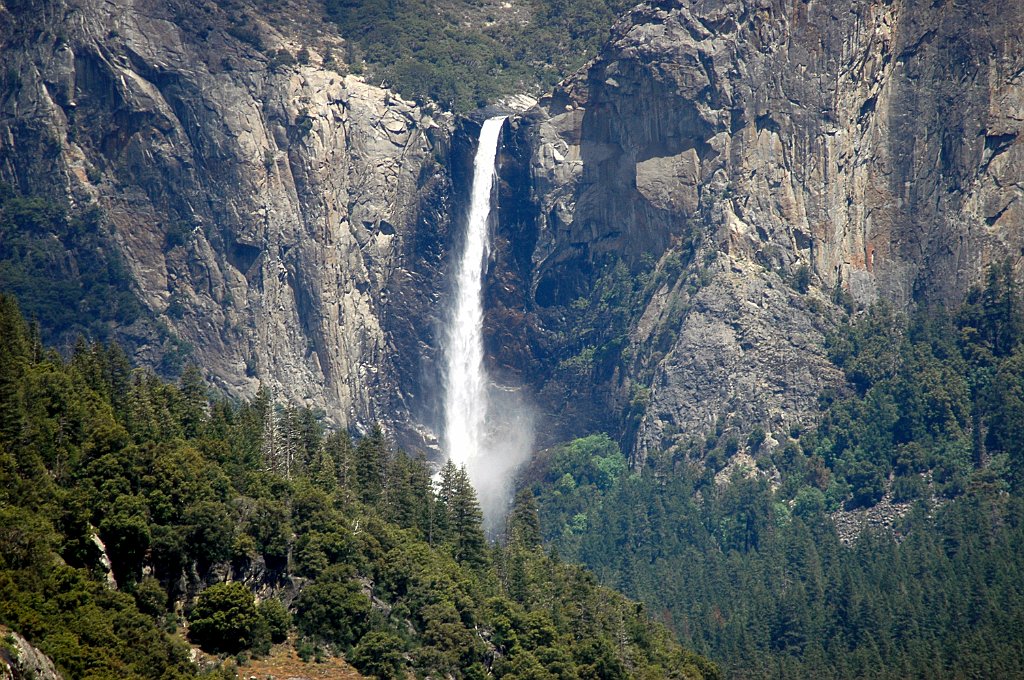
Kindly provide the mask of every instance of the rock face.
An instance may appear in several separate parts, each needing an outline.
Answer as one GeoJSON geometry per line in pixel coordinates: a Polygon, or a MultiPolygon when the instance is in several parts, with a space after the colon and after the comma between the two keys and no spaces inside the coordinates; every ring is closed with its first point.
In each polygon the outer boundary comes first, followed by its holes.
{"type": "MultiPolygon", "coordinates": [[[[429,340],[430,323],[418,323],[435,312],[436,268],[447,237],[446,176],[434,159],[443,156],[447,133],[419,108],[353,76],[340,74],[330,56],[344,47],[320,20],[322,8],[315,2],[255,3],[71,0],[0,3],[0,42],[6,72],[0,93],[0,178],[27,191],[66,194],[75,206],[98,204],[136,283],[138,296],[162,324],[192,347],[193,356],[213,380],[234,395],[251,396],[261,383],[273,389],[277,397],[327,411],[334,421],[358,428],[379,417],[409,422],[406,396],[398,385],[415,383],[418,363],[396,356],[429,340]]],[[[160,350],[144,337],[136,346],[137,359],[157,363],[160,350]]]]}
{"type": "Polygon", "coordinates": [[[63,676],[58,672],[52,660],[18,634],[0,626],[0,680],[63,680],[63,676]]]}
{"type": "MultiPolygon", "coordinates": [[[[499,159],[500,221],[487,281],[487,343],[494,376],[506,384],[527,384],[541,412],[541,431],[549,441],[599,430],[615,432],[639,463],[654,451],[692,451],[692,438],[711,431],[741,435],[758,424],[771,436],[813,419],[820,390],[841,382],[824,355],[823,337],[842,310],[833,301],[953,304],[989,263],[1023,254],[1024,5],[988,0],[975,2],[719,0],[640,4],[618,23],[600,56],[530,111],[512,117],[499,159]]],[[[77,206],[98,203],[148,310],[172,333],[188,343],[205,371],[231,394],[252,395],[261,383],[356,429],[378,418],[407,425],[405,441],[425,441],[440,420],[437,345],[446,295],[445,274],[475,138],[475,123],[438,117],[340,70],[329,55],[345,53],[315,2],[7,0],[0,7],[0,179],[28,190],[61,193],[77,206]]],[[[136,345],[137,358],[156,363],[162,348],[145,336],[136,345]]]]}
{"type": "MultiPolygon", "coordinates": [[[[1024,9],[1019,3],[801,2],[721,0],[701,3],[674,1],[642,3],[617,25],[606,48],[584,73],[569,81],[522,122],[520,134],[531,150],[532,194],[519,197],[536,205],[536,225],[511,225],[535,243],[518,300],[530,317],[524,323],[539,337],[573,333],[562,320],[593,283],[595,264],[609,253],[625,259],[636,273],[644,256],[656,262],[655,272],[667,271],[670,257],[683,264],[683,275],[648,292],[645,309],[634,317],[620,370],[599,384],[590,417],[552,404],[547,411],[561,434],[576,434],[631,398],[642,413],[635,428],[621,420],[618,430],[636,458],[683,443],[680,434],[761,424],[771,433],[813,417],[816,395],[840,377],[823,357],[822,338],[838,309],[830,301],[841,290],[863,305],[882,298],[902,308],[914,302],[955,304],[991,261],[1019,260],[1023,245],[1024,9]],[[674,339],[666,352],[651,351],[651,339],[668,330],[674,339]]],[[[541,395],[552,390],[554,377],[527,375],[541,395]]],[[[550,350],[539,340],[530,349],[542,359],[550,350]]]]}

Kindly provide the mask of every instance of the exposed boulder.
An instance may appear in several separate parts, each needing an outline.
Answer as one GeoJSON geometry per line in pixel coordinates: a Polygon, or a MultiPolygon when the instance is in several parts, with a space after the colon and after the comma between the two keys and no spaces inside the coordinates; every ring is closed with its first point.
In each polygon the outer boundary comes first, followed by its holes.
{"type": "Polygon", "coordinates": [[[63,680],[63,676],[58,672],[52,660],[31,644],[20,635],[0,625],[0,680],[63,680]]]}

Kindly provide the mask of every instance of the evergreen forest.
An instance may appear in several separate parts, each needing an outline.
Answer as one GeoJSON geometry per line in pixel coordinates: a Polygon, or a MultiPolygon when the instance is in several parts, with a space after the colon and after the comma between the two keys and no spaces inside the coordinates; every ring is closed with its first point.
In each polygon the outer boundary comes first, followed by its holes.
{"type": "Polygon", "coordinates": [[[188,366],[175,384],[132,366],[117,344],[78,342],[68,360],[42,343],[37,325],[25,322],[13,297],[0,295],[0,624],[39,646],[68,678],[235,678],[248,662],[289,644],[309,663],[340,655],[367,677],[538,678],[718,678],[717,666],[681,647],[663,625],[652,621],[646,608],[598,585],[591,573],[544,551],[536,503],[526,494],[510,515],[506,537],[499,546],[484,539],[478,502],[464,470],[446,464],[435,488],[427,464],[392,448],[378,428],[354,440],[346,432],[328,431],[310,411],[274,402],[267,390],[246,404],[213,397],[196,366],[188,366]],[[192,663],[190,643],[207,652],[202,665],[192,663]]]}
{"type": "Polygon", "coordinates": [[[640,600],[686,644],[722,664],[728,678],[881,678],[1022,677],[1024,670],[1020,633],[1024,627],[1024,313],[1009,264],[991,268],[984,285],[972,290],[959,310],[920,308],[907,318],[880,304],[852,315],[827,341],[829,356],[846,375],[845,389],[821,395],[817,426],[770,436],[759,428],[744,432],[728,423],[648,460],[641,469],[630,470],[615,441],[599,433],[547,451],[534,462],[521,483],[538,506],[544,538],[566,559],[585,563],[602,582],[640,600]],[[731,464],[741,452],[750,455],[751,465],[731,464]]]}
{"type": "Polygon", "coordinates": [[[375,81],[382,81],[405,96],[423,103],[432,101],[451,111],[466,112],[489,104],[502,95],[525,92],[540,93],[579,68],[596,53],[617,16],[631,4],[622,0],[530,0],[514,3],[506,2],[458,0],[424,3],[413,0],[326,0],[325,11],[349,42],[348,68],[368,71],[375,81]]]}

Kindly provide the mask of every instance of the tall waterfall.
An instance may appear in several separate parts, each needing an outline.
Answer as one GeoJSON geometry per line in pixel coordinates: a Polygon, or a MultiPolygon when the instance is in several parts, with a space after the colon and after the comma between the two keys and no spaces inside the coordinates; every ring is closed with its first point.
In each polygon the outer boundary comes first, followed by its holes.
{"type": "Polygon", "coordinates": [[[533,443],[533,410],[521,392],[514,386],[498,384],[488,376],[484,366],[482,284],[489,247],[488,221],[495,175],[495,161],[500,134],[505,117],[487,119],[482,127],[475,160],[471,199],[463,250],[455,275],[455,295],[446,336],[445,455],[459,466],[464,465],[475,488],[484,514],[484,529],[493,536],[500,531],[509,504],[515,471],[529,456],[533,443]]]}
{"type": "Polygon", "coordinates": [[[488,380],[483,361],[483,324],[482,285],[485,260],[489,251],[489,234],[488,223],[495,170],[495,161],[500,133],[505,116],[489,118],[483,124],[475,157],[471,199],[463,250],[456,274],[455,299],[448,331],[445,417],[446,455],[458,465],[470,467],[473,460],[485,455],[488,380]]]}

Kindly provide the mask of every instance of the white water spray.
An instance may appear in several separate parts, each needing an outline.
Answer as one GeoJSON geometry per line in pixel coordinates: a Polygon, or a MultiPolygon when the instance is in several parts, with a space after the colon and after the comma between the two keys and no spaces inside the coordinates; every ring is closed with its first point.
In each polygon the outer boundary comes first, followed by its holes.
{"type": "Polygon", "coordinates": [[[481,500],[486,523],[493,530],[501,520],[507,505],[510,476],[527,455],[532,444],[532,419],[517,393],[509,390],[494,391],[484,367],[482,286],[486,260],[489,254],[489,220],[499,139],[505,116],[487,119],[482,127],[475,157],[470,209],[467,222],[463,252],[456,271],[455,294],[446,341],[445,454],[458,465],[465,465],[481,500]]]}
{"type": "Polygon", "coordinates": [[[456,299],[450,323],[447,350],[446,436],[446,454],[458,465],[469,465],[470,461],[482,454],[487,406],[487,378],[483,362],[482,310],[482,283],[485,259],[489,252],[489,237],[488,220],[490,212],[497,148],[504,117],[496,117],[484,121],[475,158],[470,209],[463,251],[456,277],[456,299]]]}

